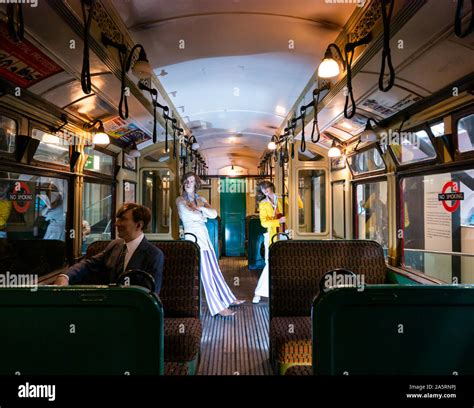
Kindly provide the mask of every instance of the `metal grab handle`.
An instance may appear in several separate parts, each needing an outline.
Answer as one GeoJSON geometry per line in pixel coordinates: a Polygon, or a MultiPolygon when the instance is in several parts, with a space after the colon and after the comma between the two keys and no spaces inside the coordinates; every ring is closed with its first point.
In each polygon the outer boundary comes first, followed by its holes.
{"type": "Polygon", "coordinates": [[[339,286],[332,284],[335,282],[331,282],[329,283],[333,283],[329,286],[326,285],[326,280],[331,281],[331,276],[340,276],[338,275],[350,276],[353,281],[355,282],[356,278],[356,274],[352,271],[344,268],[336,268],[326,272],[321,278],[319,281],[319,292],[321,293],[325,293],[327,292],[331,289],[336,287],[337,288],[339,286]]]}
{"type": "MultiPolygon", "coordinates": [[[[124,285],[124,282],[126,278],[130,279],[130,281],[134,277],[143,277],[149,286],[146,288],[153,292],[155,291],[155,280],[153,276],[149,273],[145,271],[138,269],[132,269],[126,271],[120,275],[117,279],[117,284],[122,285],[124,285]]],[[[144,285],[140,285],[138,286],[142,286],[144,285]]]]}
{"type": "Polygon", "coordinates": [[[275,243],[274,242],[275,237],[279,236],[280,235],[286,236],[287,240],[291,240],[290,236],[286,233],[278,233],[276,234],[272,237],[271,244],[275,243]]]}

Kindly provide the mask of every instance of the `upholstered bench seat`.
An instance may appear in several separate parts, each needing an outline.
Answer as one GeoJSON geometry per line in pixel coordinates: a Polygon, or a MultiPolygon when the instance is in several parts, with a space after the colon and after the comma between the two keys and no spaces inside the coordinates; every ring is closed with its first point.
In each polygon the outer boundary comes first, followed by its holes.
{"type": "Polygon", "coordinates": [[[194,360],[199,352],[202,333],[202,325],[200,320],[195,318],[165,318],[164,326],[165,330],[164,344],[165,356],[165,362],[175,361],[186,362],[194,360]]]}
{"type": "Polygon", "coordinates": [[[306,364],[311,365],[312,361],[312,345],[311,322],[310,317],[306,316],[296,316],[294,317],[276,317],[271,319],[270,328],[271,349],[272,357],[285,366],[289,364],[306,364]]]}
{"type": "Polygon", "coordinates": [[[189,375],[189,368],[187,364],[186,363],[172,362],[165,362],[164,367],[164,375],[167,376],[184,376],[189,375]]]}
{"type": "Polygon", "coordinates": [[[287,369],[285,373],[285,375],[294,376],[306,376],[311,375],[313,374],[312,367],[313,366],[303,365],[295,365],[297,366],[292,366],[287,369]]]}
{"type": "MultiPolygon", "coordinates": [[[[162,302],[164,311],[164,360],[168,363],[173,363],[173,365],[167,365],[168,375],[172,371],[173,375],[194,375],[199,361],[199,353],[202,330],[202,324],[200,320],[200,299],[199,292],[200,252],[199,248],[195,243],[188,241],[177,241],[166,240],[162,241],[150,241],[164,253],[163,281],[159,297],[162,302]]],[[[109,245],[110,241],[96,241],[88,247],[86,256],[91,257],[102,251],[109,245]]],[[[87,284],[96,284],[101,283],[93,280],[87,284]]]]}
{"type": "Polygon", "coordinates": [[[312,365],[312,338],[310,317],[313,299],[318,295],[320,279],[329,271],[339,268],[344,268],[364,277],[364,284],[384,284],[387,280],[387,271],[382,247],[377,242],[362,240],[288,240],[275,242],[269,248],[270,303],[270,330],[271,360],[277,374],[284,374],[292,365],[312,365]]]}

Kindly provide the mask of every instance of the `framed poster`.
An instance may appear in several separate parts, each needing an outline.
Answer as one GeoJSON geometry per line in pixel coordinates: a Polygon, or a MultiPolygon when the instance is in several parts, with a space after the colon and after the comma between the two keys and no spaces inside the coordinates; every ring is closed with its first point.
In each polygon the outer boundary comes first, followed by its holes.
{"type": "Polygon", "coordinates": [[[132,181],[124,180],[123,183],[123,201],[124,203],[131,202],[135,203],[136,201],[136,182],[132,181]]]}
{"type": "Polygon", "coordinates": [[[346,158],[342,155],[339,157],[335,158],[331,158],[331,170],[337,170],[344,169],[346,166],[345,160],[346,158]]]}
{"type": "Polygon", "coordinates": [[[137,158],[132,157],[126,153],[124,151],[123,154],[123,168],[128,170],[136,172],[137,170],[137,158]]]}

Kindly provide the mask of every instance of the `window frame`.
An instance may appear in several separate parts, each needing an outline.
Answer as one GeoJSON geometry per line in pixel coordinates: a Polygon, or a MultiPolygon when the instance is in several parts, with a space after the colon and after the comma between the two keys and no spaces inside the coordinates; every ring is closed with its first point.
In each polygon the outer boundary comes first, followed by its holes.
{"type": "MultiPolygon", "coordinates": [[[[305,166],[301,166],[295,169],[297,182],[297,194],[299,194],[299,172],[302,171],[312,170],[310,171],[319,170],[323,170],[325,173],[325,227],[324,231],[318,232],[308,232],[300,231],[299,226],[299,209],[296,213],[296,219],[295,232],[299,235],[310,237],[318,236],[322,237],[330,234],[329,222],[329,216],[328,212],[329,208],[330,181],[329,174],[330,172],[327,166],[313,166],[307,165],[305,166]]],[[[296,200],[296,208],[298,209],[297,202],[297,197],[296,200]]],[[[288,195],[284,196],[288,198],[288,195]]],[[[287,189],[289,187],[284,187],[287,189]]]]}
{"type": "Polygon", "coordinates": [[[374,142],[357,150],[352,152],[346,156],[346,162],[353,179],[360,179],[376,177],[380,175],[386,174],[387,170],[387,164],[385,160],[384,155],[378,142],[374,142]],[[379,150],[378,151],[382,159],[384,165],[384,169],[377,170],[369,172],[366,172],[358,174],[354,173],[354,172],[349,162],[349,158],[373,149],[379,150]]]}
{"type": "Polygon", "coordinates": [[[4,158],[10,161],[15,161],[16,153],[18,147],[18,143],[17,136],[20,134],[21,116],[15,113],[1,107],[0,108],[0,115],[4,116],[10,119],[15,121],[16,126],[15,143],[15,150],[11,153],[3,151],[0,151],[0,158],[4,158]]]}
{"type": "MultiPolygon", "coordinates": [[[[435,175],[450,172],[450,173],[462,171],[471,170],[474,168],[474,158],[466,162],[452,162],[440,165],[433,168],[432,166],[425,166],[415,169],[415,171],[406,169],[395,174],[396,192],[396,225],[397,231],[401,231],[403,221],[401,214],[402,188],[402,182],[404,178],[418,176],[435,175]]],[[[403,248],[403,243],[404,237],[400,237],[397,233],[396,242],[397,252],[396,267],[410,274],[417,276],[422,276],[443,284],[447,283],[425,274],[419,271],[413,271],[407,268],[402,264],[403,248]]],[[[452,251],[451,256],[460,256],[459,253],[453,252],[452,251]]]]}
{"type": "MultiPolygon", "coordinates": [[[[112,157],[113,161],[112,162],[112,175],[92,171],[85,169],[85,160],[84,162],[84,166],[82,170],[84,177],[89,177],[105,181],[111,181],[115,182],[116,180],[117,173],[120,168],[121,167],[117,167],[117,159],[118,153],[113,152],[104,148],[94,145],[93,147],[91,146],[94,150],[112,157]]],[[[84,155],[88,155],[87,154],[84,150],[84,155]]]]}
{"type": "MultiPolygon", "coordinates": [[[[383,181],[387,182],[387,189],[389,186],[388,181],[388,177],[385,175],[378,175],[371,177],[367,177],[363,179],[351,180],[352,194],[352,227],[353,225],[352,232],[353,239],[363,240],[357,237],[358,230],[357,225],[357,186],[361,184],[366,184],[370,183],[383,182],[383,181]]],[[[390,231],[388,231],[388,237],[390,237],[390,231]]],[[[389,223],[387,219],[388,227],[390,223],[389,223]]],[[[390,246],[387,244],[388,248],[390,246]]],[[[388,195],[388,189],[387,192],[388,195]]],[[[388,196],[387,199],[388,202],[388,196]]]]}
{"type": "Polygon", "coordinates": [[[465,117],[469,116],[474,113],[474,105],[467,106],[468,107],[455,112],[451,115],[452,131],[453,138],[454,142],[454,159],[457,161],[461,161],[466,159],[470,159],[474,158],[474,148],[470,151],[462,152],[459,150],[458,129],[458,122],[465,117]]]}
{"type": "Polygon", "coordinates": [[[343,224],[344,236],[340,237],[335,234],[334,227],[334,185],[337,184],[341,184],[345,185],[347,181],[346,179],[342,179],[340,180],[332,181],[331,184],[331,199],[332,203],[331,208],[331,233],[333,238],[344,239],[345,239],[347,231],[346,224],[346,192],[343,187],[343,224]]]}
{"type": "MultiPolygon", "coordinates": [[[[65,171],[55,171],[50,168],[46,168],[42,169],[36,166],[19,163],[15,164],[15,168],[12,172],[11,164],[7,163],[0,163],[0,171],[11,172],[18,174],[28,174],[40,177],[50,177],[63,179],[67,181],[68,188],[67,199],[68,204],[66,214],[66,228],[65,241],[66,251],[65,255],[69,266],[74,263],[73,246],[73,241],[70,237],[69,233],[72,229],[74,224],[74,220],[75,204],[74,200],[75,194],[75,176],[69,172],[65,171]]],[[[40,276],[40,280],[44,278],[40,276]]]]}
{"type": "MultiPolygon", "coordinates": [[[[68,171],[70,170],[71,156],[71,148],[68,153],[69,159],[69,163],[64,165],[39,160],[34,158],[38,149],[39,143],[33,154],[31,161],[31,164],[36,166],[68,171]]],[[[45,125],[39,122],[32,120],[28,120],[28,134],[33,140],[33,130],[37,129],[46,133],[53,134],[49,128],[45,125]]]]}
{"type": "MultiPolygon", "coordinates": [[[[180,188],[178,179],[176,177],[177,170],[164,166],[159,166],[157,167],[140,167],[138,174],[139,174],[139,178],[137,182],[139,184],[139,188],[136,193],[138,202],[145,206],[145,199],[146,189],[144,185],[147,172],[158,173],[162,170],[168,171],[173,174],[175,177],[173,181],[169,180],[168,203],[170,213],[168,215],[170,221],[167,232],[153,232],[157,228],[158,217],[155,218],[157,201],[159,197],[155,188],[153,189],[152,200],[153,204],[150,208],[152,215],[149,226],[151,228],[152,232],[146,232],[147,235],[158,237],[172,237],[173,231],[173,217],[172,213],[174,207],[173,198],[176,199],[173,194],[175,188],[180,188]],[[177,183],[174,188],[173,185],[174,183],[177,183]]],[[[150,176],[154,179],[158,176],[155,174],[150,176]]],[[[214,176],[208,176],[209,180],[214,176]]],[[[205,186],[201,186],[201,188],[206,188],[205,186]]],[[[207,188],[211,189],[211,185],[207,188]]],[[[178,190],[178,195],[180,194],[178,190]]]]}
{"type": "MultiPolygon", "coordinates": [[[[81,197],[82,200],[84,199],[84,184],[87,183],[97,184],[110,185],[111,187],[112,201],[111,211],[112,211],[111,217],[112,221],[111,228],[111,240],[116,239],[115,217],[117,209],[116,196],[117,198],[116,186],[117,184],[115,180],[111,182],[108,180],[101,177],[96,177],[89,175],[84,175],[83,181],[83,185],[81,197]]],[[[81,203],[81,224],[83,220],[83,213],[82,202],[81,203]]]]}
{"type": "MultiPolygon", "coordinates": [[[[431,164],[442,163],[441,154],[438,148],[436,141],[437,138],[432,134],[429,123],[427,122],[422,124],[402,131],[403,132],[416,132],[424,130],[427,134],[429,138],[435,152],[436,157],[422,160],[413,161],[408,163],[400,163],[396,155],[392,150],[391,145],[387,145],[387,149],[398,171],[399,170],[403,170],[409,168],[419,167],[431,164]]],[[[435,121],[438,122],[439,118],[435,121]]]]}

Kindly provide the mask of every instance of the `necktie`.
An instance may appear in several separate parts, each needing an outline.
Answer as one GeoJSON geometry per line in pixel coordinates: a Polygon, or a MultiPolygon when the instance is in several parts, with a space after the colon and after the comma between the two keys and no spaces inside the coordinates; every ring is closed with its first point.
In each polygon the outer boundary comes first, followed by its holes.
{"type": "Polygon", "coordinates": [[[128,245],[124,244],[120,253],[116,269],[117,277],[121,275],[124,271],[125,255],[126,257],[127,251],[127,246],[128,245]]]}

